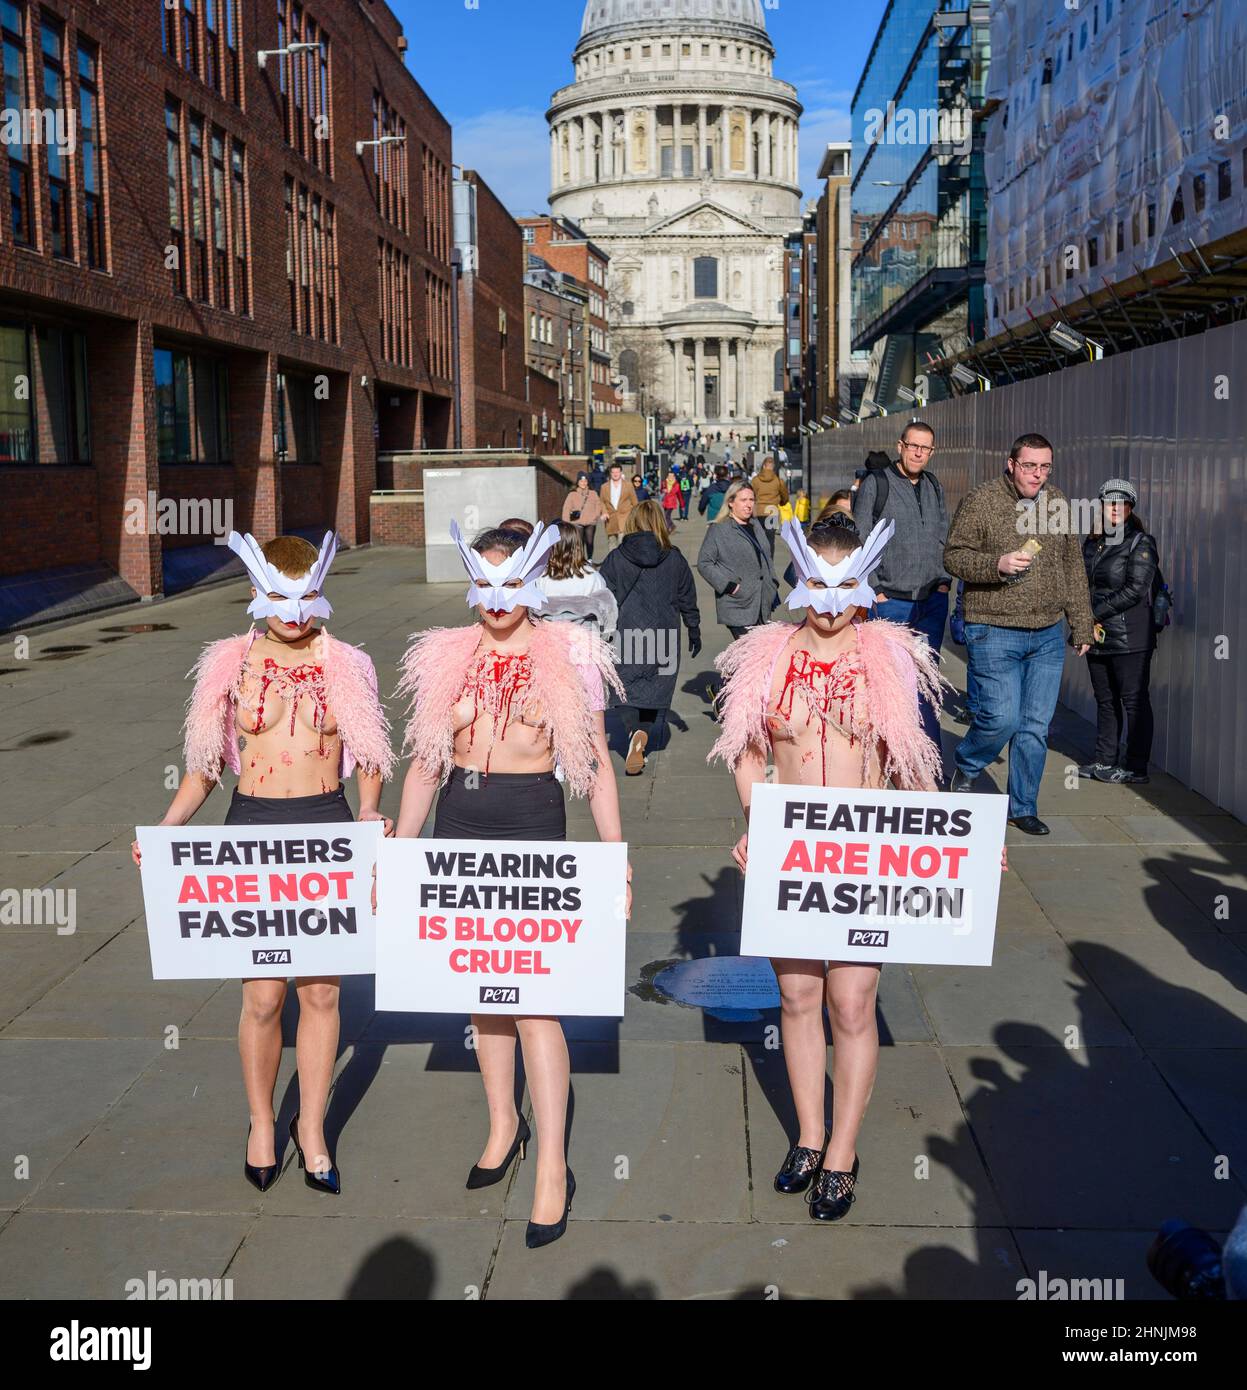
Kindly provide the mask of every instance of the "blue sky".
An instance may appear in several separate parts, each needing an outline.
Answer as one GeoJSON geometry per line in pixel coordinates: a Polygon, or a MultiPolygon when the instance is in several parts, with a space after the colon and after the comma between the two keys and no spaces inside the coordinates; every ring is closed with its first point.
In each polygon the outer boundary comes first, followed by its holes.
{"type": "MultiPolygon", "coordinates": [[[[514,215],[546,211],[549,176],[549,146],[544,114],[551,92],[573,80],[570,56],[579,35],[585,0],[389,0],[409,39],[408,66],[453,126],[455,162],[479,171],[514,215]]],[[[816,193],[816,170],[826,141],[849,138],[849,104],[887,0],[763,0],[769,30],[777,50],[775,75],[794,84],[805,109],[801,127],[802,180],[806,198],[816,193]]]]}

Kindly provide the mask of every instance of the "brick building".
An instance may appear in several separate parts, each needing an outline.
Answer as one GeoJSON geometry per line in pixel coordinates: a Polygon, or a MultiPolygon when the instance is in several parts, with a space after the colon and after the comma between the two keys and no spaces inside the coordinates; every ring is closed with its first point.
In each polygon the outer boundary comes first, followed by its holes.
{"type": "MultiPolygon", "coordinates": [[[[0,0],[7,105],[28,115],[22,138],[0,152],[0,337],[0,626],[125,596],[170,592],[218,568],[229,553],[186,525],[162,536],[152,516],[137,516],[148,499],[232,503],[232,525],[260,535],[336,527],[348,544],[366,541],[377,451],[450,446],[453,427],[451,130],[404,66],[401,26],[384,4],[320,0],[107,0],[0,0]]],[[[521,267],[515,271],[515,361],[523,372],[521,267]]]]}
{"type": "Polygon", "coordinates": [[[525,308],[527,319],[526,356],[530,370],[557,382],[564,426],[562,437],[565,447],[572,452],[583,452],[588,416],[586,401],[587,376],[583,354],[574,355],[580,332],[584,331],[589,299],[588,292],[575,277],[556,270],[540,257],[530,252],[527,258],[528,269],[524,279],[525,308]]]}
{"type": "Polygon", "coordinates": [[[462,449],[503,448],[521,450],[534,446],[527,389],[524,289],[525,248],[519,227],[478,173],[464,169],[454,183],[454,244],[460,266],[458,286],[459,326],[459,359],[462,403],[461,444],[462,449]]]}
{"type": "Polygon", "coordinates": [[[518,219],[528,248],[554,269],[574,278],[586,290],[587,302],[583,328],[574,331],[573,360],[588,372],[590,410],[586,425],[593,428],[593,414],[616,412],[622,407],[613,382],[610,327],[608,319],[609,253],[594,243],[576,223],[567,217],[545,215],[518,219]]]}

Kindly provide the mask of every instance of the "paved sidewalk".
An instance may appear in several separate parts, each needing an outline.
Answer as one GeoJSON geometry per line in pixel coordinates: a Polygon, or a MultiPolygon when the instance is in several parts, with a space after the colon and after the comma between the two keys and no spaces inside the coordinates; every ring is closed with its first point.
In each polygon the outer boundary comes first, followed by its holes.
{"type": "MultiPolygon", "coordinates": [[[[791,1126],[781,1054],[765,1045],[778,1013],[740,996],[758,969],[735,965],[741,883],[727,852],[743,827],[730,775],[704,765],[713,732],[703,685],[726,635],[699,579],[706,649],[681,669],[670,744],[640,778],[619,779],[635,875],[625,1019],[568,1021],[575,1046],[570,1154],[579,1189],[567,1237],[539,1253],[523,1248],[534,1164],[495,1189],[464,1191],[486,1124],[480,1083],[460,1018],[374,1014],[371,978],[345,982],[342,1050],[328,1124],[344,1177],[344,1195],[333,1203],[306,1190],[293,1168],[262,1198],[241,1177],[246,1114],[236,1052],[237,983],[150,981],[138,877],[127,859],[133,825],[161,815],[179,765],[184,676],[204,641],[245,625],[242,585],[212,589],[32,637],[29,661],[0,647],[0,888],[76,889],[76,927],[0,925],[0,1297],[125,1297],[126,1280],[230,1278],[234,1298],[627,1297],[1014,1297],[1020,1277],[1122,1278],[1129,1298],[1157,1295],[1143,1259],[1155,1227],[1175,1214],[1223,1233],[1244,1201],[1241,1159],[1247,1142],[1247,828],[1165,776],[1138,790],[1066,779],[1091,748],[1090,728],[1062,710],[1054,725],[1040,808],[1054,834],[1040,843],[1011,832],[995,963],[990,969],[887,968],[881,990],[882,1063],[861,1146],[860,1198],[845,1223],[815,1228],[802,1201],[777,1197],[769,1186],[791,1126]],[[665,964],[738,991],[713,1013],[670,1001],[652,982],[665,964]]],[[[331,590],[343,635],[368,646],[387,690],[409,631],[466,619],[462,584],[425,586],[417,552],[379,549],[343,554],[331,590]]],[[[288,1048],[279,1084],[279,1136],[297,1105],[288,1048]]],[[[677,538],[693,562],[705,526],[694,520],[677,538]]],[[[220,821],[228,798],[216,792],[202,819],[220,821]]],[[[588,812],[576,804],[571,834],[588,834],[588,812]]],[[[945,715],[946,752],[964,726],[945,715]]],[[[945,664],[960,683],[956,647],[945,664]]]]}

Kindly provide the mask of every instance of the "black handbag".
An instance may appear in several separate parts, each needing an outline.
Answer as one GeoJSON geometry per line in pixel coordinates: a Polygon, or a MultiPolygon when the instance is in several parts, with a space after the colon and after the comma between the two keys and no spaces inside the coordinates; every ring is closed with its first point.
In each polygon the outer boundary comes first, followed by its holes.
{"type": "Polygon", "coordinates": [[[571,512],[569,516],[570,521],[577,522],[582,514],[580,508],[571,512]]]}

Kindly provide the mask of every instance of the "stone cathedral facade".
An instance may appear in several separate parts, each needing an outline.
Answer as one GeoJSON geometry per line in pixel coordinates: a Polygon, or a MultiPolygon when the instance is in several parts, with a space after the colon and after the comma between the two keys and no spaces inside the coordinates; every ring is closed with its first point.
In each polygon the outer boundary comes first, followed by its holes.
{"type": "Polygon", "coordinates": [[[774,48],[766,29],[761,0],[587,0],[580,39],[573,54],[576,81],[554,93],[547,115],[550,131],[551,211],[572,220],[611,255],[609,298],[612,369],[623,382],[624,408],[670,409],[674,428],[749,429],[767,401],[783,395],[785,324],[782,308],[783,238],[799,226],[798,125],[802,109],[793,86],[773,77],[774,48]]]}

